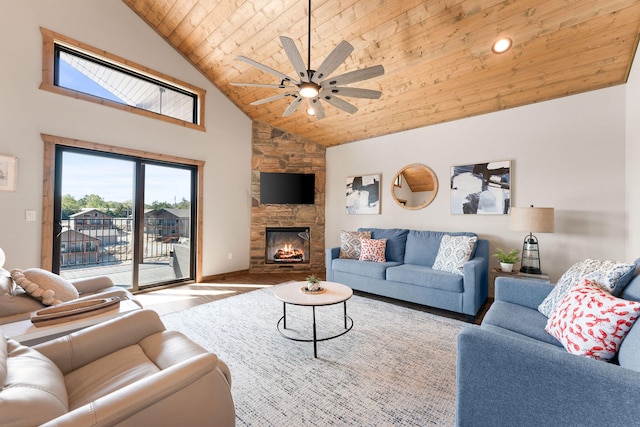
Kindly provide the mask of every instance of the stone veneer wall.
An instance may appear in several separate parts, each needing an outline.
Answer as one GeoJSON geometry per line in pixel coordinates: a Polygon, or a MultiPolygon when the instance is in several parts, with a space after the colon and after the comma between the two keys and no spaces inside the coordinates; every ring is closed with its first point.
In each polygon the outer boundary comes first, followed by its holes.
{"type": "Polygon", "coordinates": [[[321,145],[257,121],[253,121],[252,148],[252,189],[250,264],[250,272],[255,273],[278,272],[306,272],[324,275],[325,269],[324,239],[325,229],[325,190],[326,164],[325,147],[321,145]],[[315,173],[315,205],[260,205],[260,171],[268,172],[315,173]],[[310,227],[310,264],[289,264],[285,266],[265,263],[265,236],[267,227],[310,227]]]}

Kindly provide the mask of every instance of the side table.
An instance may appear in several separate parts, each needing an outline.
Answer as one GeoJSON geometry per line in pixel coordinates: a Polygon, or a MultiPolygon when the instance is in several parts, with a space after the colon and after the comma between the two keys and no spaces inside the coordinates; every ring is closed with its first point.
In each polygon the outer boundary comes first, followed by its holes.
{"type": "Polygon", "coordinates": [[[495,296],[495,279],[500,276],[507,277],[514,277],[520,279],[544,280],[549,281],[549,275],[545,273],[539,274],[532,274],[522,273],[518,271],[509,272],[505,272],[498,268],[494,268],[490,270],[489,279],[489,297],[494,298],[495,296]]]}

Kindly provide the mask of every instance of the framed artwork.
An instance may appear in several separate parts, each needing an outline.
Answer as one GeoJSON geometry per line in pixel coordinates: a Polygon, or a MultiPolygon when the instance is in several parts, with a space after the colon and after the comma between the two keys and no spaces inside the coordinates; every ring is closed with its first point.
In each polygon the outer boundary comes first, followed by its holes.
{"type": "Polygon", "coordinates": [[[451,191],[451,214],[509,214],[511,199],[511,180],[510,173],[511,161],[497,161],[494,162],[455,166],[451,167],[450,187],[451,191]]]}
{"type": "Polygon", "coordinates": [[[346,214],[380,214],[380,173],[373,175],[367,175],[348,177],[346,181],[346,214]]]}
{"type": "Polygon", "coordinates": [[[17,157],[8,156],[0,155],[0,191],[16,191],[17,171],[17,157]]]}

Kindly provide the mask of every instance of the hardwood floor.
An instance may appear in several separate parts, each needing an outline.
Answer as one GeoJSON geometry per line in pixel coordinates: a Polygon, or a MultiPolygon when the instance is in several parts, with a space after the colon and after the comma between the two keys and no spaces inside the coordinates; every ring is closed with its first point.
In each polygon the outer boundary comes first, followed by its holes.
{"type": "MultiPolygon", "coordinates": [[[[136,298],[147,308],[153,309],[162,315],[240,294],[290,281],[300,281],[305,280],[307,274],[301,273],[251,273],[226,276],[203,283],[194,283],[165,288],[136,294],[136,298]]],[[[410,308],[460,320],[465,320],[465,316],[447,311],[415,304],[400,301],[355,291],[355,294],[377,299],[410,308]]],[[[475,323],[479,324],[490,306],[493,299],[489,298],[475,319],[475,323]]]]}
{"type": "Polygon", "coordinates": [[[269,273],[247,274],[228,275],[205,283],[193,283],[144,292],[137,293],[136,298],[147,308],[153,309],[161,315],[177,311],[251,291],[293,280],[298,281],[305,280],[307,274],[299,273],[285,273],[279,274],[269,273]]]}

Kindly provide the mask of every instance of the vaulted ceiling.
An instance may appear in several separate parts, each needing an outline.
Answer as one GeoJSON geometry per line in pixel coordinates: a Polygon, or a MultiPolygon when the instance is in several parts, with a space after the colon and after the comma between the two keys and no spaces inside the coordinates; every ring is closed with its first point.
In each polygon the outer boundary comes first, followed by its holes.
{"type": "Polygon", "coordinates": [[[199,70],[234,103],[250,117],[325,145],[330,146],[524,105],[625,83],[636,51],[640,30],[640,0],[313,0],[311,10],[311,65],[314,70],[343,39],[355,48],[332,76],[378,64],[385,67],[385,75],[350,86],[383,91],[380,99],[343,98],[359,108],[359,112],[350,115],[326,103],[324,109],[326,117],[321,120],[308,115],[302,107],[289,117],[282,116],[292,96],[252,107],[252,102],[280,93],[284,89],[231,86],[231,82],[281,83],[277,77],[237,59],[240,54],[294,78],[296,74],[280,43],[279,35],[292,38],[306,62],[308,29],[308,2],[304,0],[122,0],[199,70]],[[513,46],[507,53],[493,54],[490,46],[500,35],[512,38],[513,46]]]}

